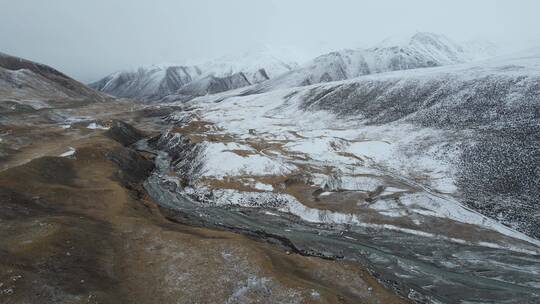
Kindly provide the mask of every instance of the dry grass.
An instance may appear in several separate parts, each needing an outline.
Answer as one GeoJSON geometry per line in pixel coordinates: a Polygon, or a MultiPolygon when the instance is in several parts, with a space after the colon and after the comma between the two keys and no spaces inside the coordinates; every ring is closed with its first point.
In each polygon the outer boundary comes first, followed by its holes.
{"type": "Polygon", "coordinates": [[[178,127],[173,127],[172,131],[184,134],[203,133],[213,131],[215,130],[214,125],[213,123],[204,121],[196,120],[192,120],[192,121],[185,125],[186,126],[178,127]]]}

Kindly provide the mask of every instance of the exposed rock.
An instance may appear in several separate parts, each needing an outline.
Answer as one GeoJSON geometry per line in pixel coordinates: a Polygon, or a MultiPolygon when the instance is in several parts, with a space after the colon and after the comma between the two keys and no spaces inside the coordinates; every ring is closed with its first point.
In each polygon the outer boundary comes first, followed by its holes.
{"type": "Polygon", "coordinates": [[[118,120],[113,120],[110,128],[105,134],[109,137],[117,141],[123,145],[128,146],[144,138],[144,134],[132,126],[122,121],[118,120]]]}

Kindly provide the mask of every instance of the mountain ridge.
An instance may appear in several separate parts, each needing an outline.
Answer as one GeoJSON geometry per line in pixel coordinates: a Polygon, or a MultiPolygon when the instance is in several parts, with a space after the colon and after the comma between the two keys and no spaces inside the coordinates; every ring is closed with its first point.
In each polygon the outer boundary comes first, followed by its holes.
{"type": "Polygon", "coordinates": [[[130,70],[115,72],[95,82],[89,84],[90,87],[117,97],[136,98],[151,101],[158,100],[168,95],[174,94],[184,86],[207,77],[226,78],[242,72],[248,81],[246,85],[260,83],[279,75],[296,67],[297,63],[279,58],[268,52],[249,52],[236,57],[232,56],[224,56],[215,60],[195,65],[176,65],[172,64],[153,65],[130,70]]]}
{"type": "Polygon", "coordinates": [[[348,49],[328,53],[317,57],[297,69],[282,75],[258,86],[253,90],[260,92],[280,88],[308,85],[318,83],[349,79],[364,75],[393,71],[440,66],[463,63],[473,61],[478,58],[478,54],[472,55],[473,45],[466,48],[454,42],[445,36],[431,33],[419,32],[405,38],[397,39],[386,39],[370,48],[348,49]]]}

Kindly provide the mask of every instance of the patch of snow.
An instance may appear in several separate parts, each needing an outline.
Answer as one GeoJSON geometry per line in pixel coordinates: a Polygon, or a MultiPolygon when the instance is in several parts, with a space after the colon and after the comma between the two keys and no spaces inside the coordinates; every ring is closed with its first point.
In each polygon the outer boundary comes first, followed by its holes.
{"type": "Polygon", "coordinates": [[[388,142],[378,141],[362,141],[356,142],[350,144],[347,151],[356,155],[366,157],[375,161],[384,161],[388,159],[392,156],[393,152],[393,145],[388,142]]]}
{"type": "Polygon", "coordinates": [[[68,123],[73,124],[71,123],[85,122],[91,120],[93,120],[93,118],[89,116],[70,116],[65,119],[66,123],[68,123]]]}
{"type": "Polygon", "coordinates": [[[263,191],[273,191],[273,186],[271,185],[259,182],[258,182],[254,185],[255,189],[263,191]]]}
{"type": "Polygon", "coordinates": [[[209,176],[221,178],[225,176],[232,176],[245,174],[254,176],[269,175],[281,175],[289,173],[296,168],[294,165],[284,163],[278,160],[272,159],[266,156],[257,155],[241,156],[235,153],[227,151],[235,148],[239,148],[242,146],[220,143],[216,143],[212,142],[207,144],[205,151],[204,167],[203,172],[203,176],[209,176]]]}
{"type": "Polygon", "coordinates": [[[265,210],[264,214],[274,216],[280,216],[277,214],[272,212],[266,211],[265,210]]]}
{"type": "Polygon", "coordinates": [[[73,156],[76,152],[76,149],[72,147],[69,147],[68,151],[64,152],[65,153],[60,154],[60,157],[69,157],[73,156]]]}
{"type": "Polygon", "coordinates": [[[399,205],[397,201],[393,200],[380,199],[375,202],[369,205],[369,207],[373,209],[386,216],[393,217],[401,217],[406,216],[408,215],[406,211],[403,207],[399,205]]]}
{"type": "Polygon", "coordinates": [[[385,187],[384,191],[380,194],[381,196],[394,194],[396,193],[405,192],[408,190],[395,187],[385,187]]]}
{"type": "Polygon", "coordinates": [[[461,222],[470,224],[494,230],[504,235],[523,240],[535,245],[540,246],[540,241],[534,239],[512,229],[469,208],[465,207],[450,197],[435,196],[424,192],[420,193],[406,194],[400,197],[400,203],[411,208],[416,213],[430,216],[447,218],[461,222]]]}
{"type": "Polygon", "coordinates": [[[95,122],[90,123],[87,127],[89,129],[96,129],[107,130],[110,128],[105,126],[104,126],[97,123],[95,122]]]}

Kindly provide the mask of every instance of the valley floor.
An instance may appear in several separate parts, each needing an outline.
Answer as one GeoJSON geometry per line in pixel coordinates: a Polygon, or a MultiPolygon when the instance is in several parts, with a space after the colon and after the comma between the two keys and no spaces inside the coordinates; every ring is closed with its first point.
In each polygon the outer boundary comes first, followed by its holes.
{"type": "Polygon", "coordinates": [[[0,198],[0,303],[407,303],[404,299],[382,285],[360,264],[349,261],[340,261],[302,255],[259,240],[255,236],[196,225],[187,225],[154,202],[142,185],[154,169],[154,155],[123,145],[132,141],[129,132],[115,126],[110,119],[122,119],[146,131],[148,136],[158,134],[163,113],[160,109],[145,110],[138,108],[125,112],[126,104],[120,102],[59,110],[48,110],[4,117],[1,125],[0,198]],[[55,121],[49,120],[50,114],[55,114],[55,121]]]}

